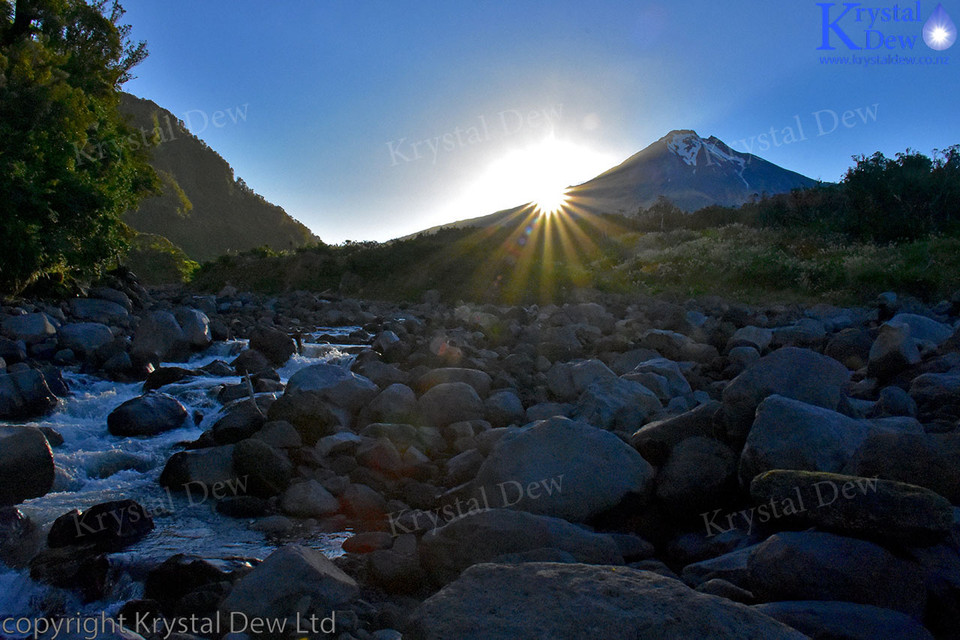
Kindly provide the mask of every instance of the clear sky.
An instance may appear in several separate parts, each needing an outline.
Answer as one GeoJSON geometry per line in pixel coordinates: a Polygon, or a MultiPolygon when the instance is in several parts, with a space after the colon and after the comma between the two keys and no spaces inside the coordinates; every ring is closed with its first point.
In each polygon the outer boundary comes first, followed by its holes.
{"type": "MultiPolygon", "coordinates": [[[[815,0],[468,1],[214,0],[123,0],[135,38],[146,40],[151,54],[124,89],[168,108],[228,161],[249,186],[311,228],[323,241],[385,240],[445,222],[481,215],[536,199],[543,192],[584,181],[618,163],[674,129],[690,129],[814,178],[837,181],[857,154],[894,154],[909,147],[926,153],[960,142],[960,45],[935,51],[921,37],[928,18],[960,17],[960,0],[945,0],[936,16],[937,2],[862,2],[852,9],[815,0]],[[847,64],[831,64],[821,57],[847,56],[847,64]]],[[[939,48],[952,43],[956,30],[949,19],[933,41],[939,48]]]]}

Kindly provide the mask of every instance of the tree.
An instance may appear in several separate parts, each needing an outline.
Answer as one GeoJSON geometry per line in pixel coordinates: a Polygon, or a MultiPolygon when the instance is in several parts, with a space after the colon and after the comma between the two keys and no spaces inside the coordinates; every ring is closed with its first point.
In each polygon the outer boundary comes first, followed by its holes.
{"type": "Polygon", "coordinates": [[[121,219],[123,213],[136,207],[143,196],[158,189],[157,177],[147,162],[146,147],[139,134],[126,125],[118,111],[120,86],[131,77],[130,70],[147,56],[145,44],[129,41],[130,26],[118,24],[124,12],[119,2],[72,0],[15,0],[0,0],[0,217],[4,229],[0,236],[0,290],[17,293],[40,279],[67,280],[94,276],[124,249],[131,233],[121,219]]]}

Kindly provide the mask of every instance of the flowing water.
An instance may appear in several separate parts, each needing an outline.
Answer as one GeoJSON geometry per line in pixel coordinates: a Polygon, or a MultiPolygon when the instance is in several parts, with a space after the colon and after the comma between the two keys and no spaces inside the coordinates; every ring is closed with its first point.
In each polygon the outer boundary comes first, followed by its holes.
{"type": "MultiPolygon", "coordinates": [[[[157,482],[164,465],[180,443],[195,440],[218,419],[221,406],[215,398],[218,385],[238,383],[238,377],[194,377],[161,389],[177,398],[191,414],[202,414],[202,421],[149,438],[120,438],[107,431],[107,415],[122,403],[141,394],[142,383],[117,383],[65,370],[63,374],[72,394],[62,400],[54,413],[27,424],[50,427],[62,435],[65,443],[53,449],[57,473],[53,491],[17,506],[38,525],[45,529],[59,516],[76,508],[85,509],[102,502],[131,498],[143,505],[154,519],[155,529],[138,543],[110,556],[113,586],[106,600],[82,604],[73,592],[33,582],[27,569],[13,571],[0,563],[0,618],[36,618],[40,616],[97,616],[114,614],[125,601],[142,596],[142,581],[148,570],[178,552],[221,561],[226,567],[251,558],[261,559],[285,541],[249,529],[250,520],[228,518],[214,512],[215,498],[199,493],[188,495],[170,492],[157,482]]],[[[350,365],[349,345],[335,343],[337,336],[346,336],[357,327],[326,329],[311,336],[332,336],[334,344],[306,343],[278,372],[285,383],[299,369],[322,362],[350,365]]],[[[196,369],[218,359],[229,360],[246,345],[241,340],[215,344],[186,363],[174,365],[196,369]]],[[[340,544],[349,533],[319,533],[295,538],[297,542],[320,550],[330,557],[341,554],[340,544]]],[[[23,637],[30,634],[0,634],[0,638],[23,637]]]]}

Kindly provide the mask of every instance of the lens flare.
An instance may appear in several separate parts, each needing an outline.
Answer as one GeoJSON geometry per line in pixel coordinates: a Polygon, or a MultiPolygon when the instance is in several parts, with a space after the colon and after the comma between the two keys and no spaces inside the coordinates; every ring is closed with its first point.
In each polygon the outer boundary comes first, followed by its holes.
{"type": "Polygon", "coordinates": [[[941,4],[939,4],[925,24],[923,30],[923,38],[928,47],[937,51],[942,51],[951,48],[957,39],[957,28],[941,4]]]}

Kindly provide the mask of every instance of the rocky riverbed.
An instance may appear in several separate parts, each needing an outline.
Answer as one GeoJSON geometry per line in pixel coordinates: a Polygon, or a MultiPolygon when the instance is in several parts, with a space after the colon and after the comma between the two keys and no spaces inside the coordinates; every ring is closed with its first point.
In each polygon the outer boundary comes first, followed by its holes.
{"type": "Polygon", "coordinates": [[[127,273],[68,301],[11,301],[0,317],[0,529],[0,637],[204,637],[469,638],[958,638],[960,629],[960,298],[931,306],[885,293],[870,307],[744,305],[713,298],[682,302],[597,295],[560,306],[445,305],[429,294],[419,303],[397,305],[300,292],[269,298],[227,288],[213,296],[172,289],[146,291],[127,273]]]}

